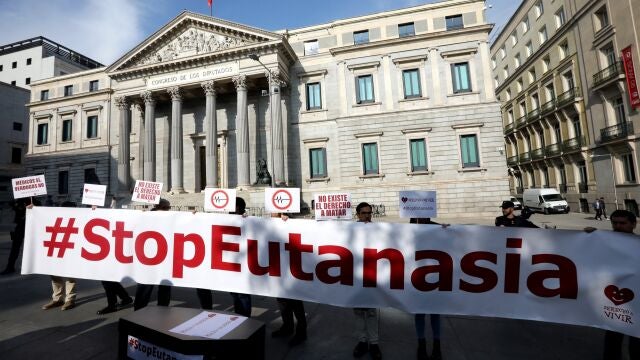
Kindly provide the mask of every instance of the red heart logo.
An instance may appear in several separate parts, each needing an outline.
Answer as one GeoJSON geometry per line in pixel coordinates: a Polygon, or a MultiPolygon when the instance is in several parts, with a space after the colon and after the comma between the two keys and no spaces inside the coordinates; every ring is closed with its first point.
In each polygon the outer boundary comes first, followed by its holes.
{"type": "Polygon", "coordinates": [[[88,192],[89,190],[85,188],[85,192],[88,192]]]}
{"type": "Polygon", "coordinates": [[[405,203],[408,201],[408,198],[406,197],[402,197],[401,200],[404,204],[405,203]]]}
{"type": "Polygon", "coordinates": [[[634,299],[634,294],[632,290],[625,288],[620,289],[614,285],[608,285],[604,290],[605,296],[617,306],[629,302],[634,299]]]}

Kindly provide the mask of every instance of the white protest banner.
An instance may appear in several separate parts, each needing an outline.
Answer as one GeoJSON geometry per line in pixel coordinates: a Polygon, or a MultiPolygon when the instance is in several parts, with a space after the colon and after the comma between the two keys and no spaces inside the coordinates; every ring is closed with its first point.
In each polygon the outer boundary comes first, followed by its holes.
{"type": "Polygon", "coordinates": [[[236,203],[236,189],[227,189],[205,188],[204,201],[204,211],[231,212],[235,211],[236,203]]]}
{"type": "Polygon", "coordinates": [[[81,203],[87,205],[104,206],[106,194],[107,186],[105,185],[88,184],[84,184],[83,195],[81,203]]]}
{"type": "Polygon", "coordinates": [[[399,216],[402,218],[428,218],[437,217],[436,191],[399,191],[399,216]]]}
{"type": "Polygon", "coordinates": [[[216,312],[202,311],[200,314],[169,330],[171,332],[191,336],[198,336],[213,339],[220,339],[243,323],[247,318],[247,317],[235,315],[230,315],[216,312]]]}
{"type": "Polygon", "coordinates": [[[159,204],[163,185],[163,183],[147,181],[140,180],[136,180],[131,200],[135,202],[140,202],[152,204],[159,204]]]}
{"type": "Polygon", "coordinates": [[[19,178],[12,178],[12,184],[14,199],[36,196],[43,195],[47,194],[45,179],[45,175],[34,175],[36,176],[31,176],[19,178]]]}
{"type": "Polygon", "coordinates": [[[162,359],[183,360],[203,360],[204,356],[202,355],[187,355],[170,350],[145,341],[134,336],[128,335],[127,348],[127,358],[135,360],[162,359]]]}
{"type": "Polygon", "coordinates": [[[300,213],[300,188],[265,188],[265,209],[267,212],[278,213],[300,213]]]}
{"type": "Polygon", "coordinates": [[[341,219],[348,220],[352,218],[351,203],[351,193],[331,193],[329,194],[314,194],[314,211],[316,220],[322,220],[341,219]]]}
{"type": "Polygon", "coordinates": [[[126,210],[35,207],[27,211],[22,274],[49,274],[64,277],[117,281],[127,278],[146,284],[171,283],[178,286],[296,299],[347,307],[380,308],[390,306],[412,313],[430,313],[515,318],[599,327],[640,337],[640,301],[633,296],[640,291],[640,243],[637,236],[601,230],[588,234],[580,231],[453,225],[446,228],[436,225],[344,222],[244,217],[236,215],[166,211],[150,212],[126,210]]]}

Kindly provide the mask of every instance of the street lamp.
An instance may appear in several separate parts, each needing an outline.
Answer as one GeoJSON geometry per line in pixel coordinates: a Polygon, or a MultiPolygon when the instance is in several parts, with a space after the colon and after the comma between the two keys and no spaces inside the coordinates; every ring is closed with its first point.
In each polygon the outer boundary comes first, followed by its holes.
{"type": "Polygon", "coordinates": [[[609,157],[610,159],[613,184],[612,184],[614,192],[615,203],[616,209],[617,210],[619,209],[617,195],[616,181],[616,177],[613,160],[614,162],[613,155],[610,153],[606,154],[598,154],[600,155],[592,154],[591,153],[590,158],[605,157],[609,157]]]}
{"type": "Polygon", "coordinates": [[[271,70],[264,65],[260,60],[260,56],[256,53],[252,53],[247,56],[251,59],[258,62],[267,72],[268,76],[268,104],[270,112],[270,121],[272,122],[271,127],[271,154],[270,158],[271,178],[271,185],[273,188],[275,183],[274,162],[273,156],[274,149],[273,140],[274,142],[273,133],[273,111],[271,101],[272,89],[271,91],[272,78],[272,74],[271,70]]]}

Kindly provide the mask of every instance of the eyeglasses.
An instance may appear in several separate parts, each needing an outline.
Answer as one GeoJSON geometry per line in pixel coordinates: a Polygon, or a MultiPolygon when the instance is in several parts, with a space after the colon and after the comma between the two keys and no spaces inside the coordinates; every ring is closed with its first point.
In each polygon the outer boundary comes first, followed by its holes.
{"type": "Polygon", "coordinates": [[[366,215],[370,215],[373,213],[371,212],[361,212],[359,214],[366,215]]]}

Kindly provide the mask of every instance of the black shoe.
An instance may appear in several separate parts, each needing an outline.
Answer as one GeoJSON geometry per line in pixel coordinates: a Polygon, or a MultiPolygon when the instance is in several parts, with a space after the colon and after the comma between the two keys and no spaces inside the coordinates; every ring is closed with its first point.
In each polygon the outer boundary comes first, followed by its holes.
{"type": "Polygon", "coordinates": [[[357,358],[361,357],[366,354],[369,350],[369,344],[366,342],[362,342],[361,340],[356,346],[353,351],[353,356],[357,358]]]}
{"type": "Polygon", "coordinates": [[[431,356],[431,360],[441,360],[442,358],[440,346],[440,340],[434,340],[433,349],[431,356]]]}
{"type": "Polygon", "coordinates": [[[131,296],[120,301],[117,305],[118,309],[119,309],[123,308],[132,303],[133,303],[133,298],[132,300],[131,296]]]}
{"type": "Polygon", "coordinates": [[[271,335],[274,338],[285,337],[293,334],[293,328],[282,326],[284,327],[279,328],[279,329],[272,332],[271,335]]]}
{"type": "Polygon", "coordinates": [[[371,358],[374,360],[380,360],[382,359],[382,355],[379,347],[378,344],[370,344],[369,346],[369,350],[371,358]]]}
{"type": "Polygon", "coordinates": [[[428,354],[427,353],[426,340],[424,339],[419,339],[418,341],[417,354],[417,360],[429,360],[428,354]]]}
{"type": "Polygon", "coordinates": [[[117,307],[112,305],[113,306],[108,306],[98,311],[97,312],[98,315],[103,315],[111,313],[118,311],[118,309],[117,307]]]}
{"type": "Polygon", "coordinates": [[[288,344],[289,344],[290,347],[293,347],[301,344],[306,341],[307,337],[306,333],[304,333],[296,332],[296,333],[291,339],[288,344]]]}
{"type": "Polygon", "coordinates": [[[0,271],[0,275],[9,275],[14,273],[17,271],[13,268],[7,268],[1,272],[0,271]]]}

